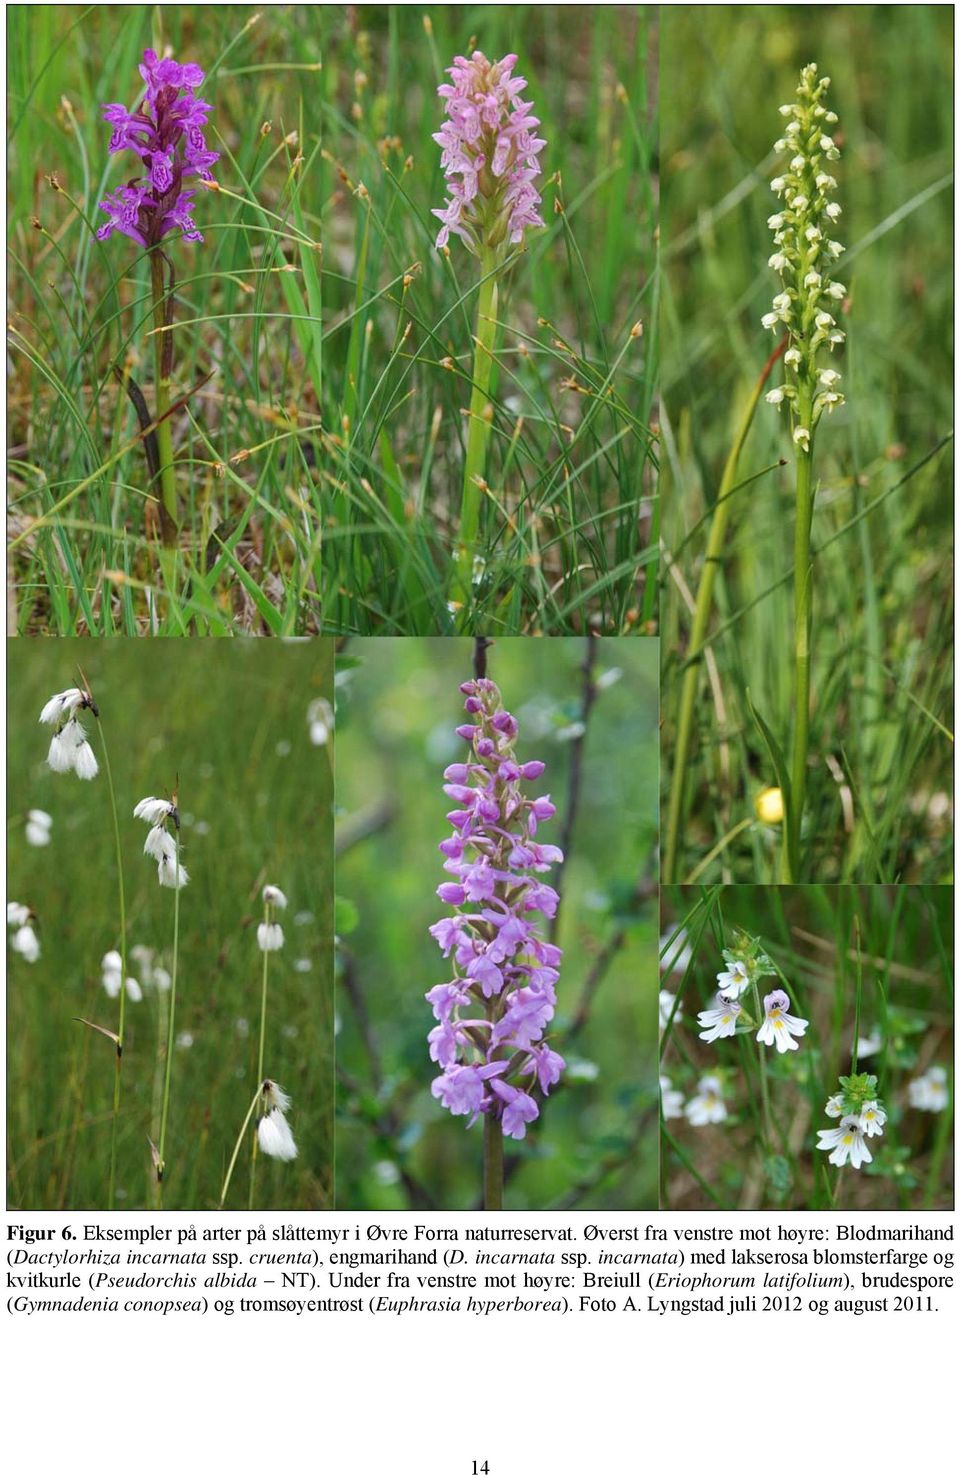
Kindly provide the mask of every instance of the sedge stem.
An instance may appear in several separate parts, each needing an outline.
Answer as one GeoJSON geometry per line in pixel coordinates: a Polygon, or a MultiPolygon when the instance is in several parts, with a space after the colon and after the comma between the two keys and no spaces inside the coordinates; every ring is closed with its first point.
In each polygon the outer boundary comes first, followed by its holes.
{"type": "Polygon", "coordinates": [[[177,829],[176,838],[173,950],[169,1007],[167,1027],[167,1040],[161,1120],[158,1150],[159,1162],[157,1170],[158,1182],[162,1186],[165,1170],[165,1144],[169,1105],[174,1039],[178,963],[180,874],[180,837],[177,829]]]}
{"type": "Polygon", "coordinates": [[[117,863],[120,928],[121,981],[115,1065],[112,1116],[110,1165],[108,1185],[108,1209],[113,1209],[115,1200],[117,1142],[121,1092],[121,1074],[124,1033],[127,966],[126,961],[126,921],[122,855],[118,814],[108,750],[101,721],[98,716],[97,722],[111,807],[117,863]]]}
{"type": "MultiPolygon", "coordinates": [[[[264,949],[263,958],[259,1043],[257,1074],[257,1080],[262,1083],[264,1075],[265,1041],[268,983],[268,969],[269,951],[264,949]]],[[[248,1204],[250,1210],[254,1209],[254,1202],[258,1141],[256,1133],[253,1138],[248,1204]]],[[[266,920],[269,926],[271,918],[271,910],[268,903],[266,910],[266,920]]]]}
{"type": "Polygon", "coordinates": [[[223,1209],[228,1191],[243,1139],[245,1133],[260,1099],[262,1083],[258,1082],[257,1089],[238,1134],[222,1188],[218,1208],[223,1209]]]}

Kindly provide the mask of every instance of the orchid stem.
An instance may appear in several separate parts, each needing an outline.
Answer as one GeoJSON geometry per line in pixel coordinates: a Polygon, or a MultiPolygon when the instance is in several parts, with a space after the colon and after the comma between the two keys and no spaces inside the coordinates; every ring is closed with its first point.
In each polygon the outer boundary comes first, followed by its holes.
{"type": "Polygon", "coordinates": [[[481,279],[478,297],[471,397],[469,411],[457,559],[456,598],[461,602],[461,618],[468,620],[481,516],[482,488],[493,416],[489,393],[493,370],[498,295],[496,258],[493,252],[485,250],[481,257],[481,279]]]}

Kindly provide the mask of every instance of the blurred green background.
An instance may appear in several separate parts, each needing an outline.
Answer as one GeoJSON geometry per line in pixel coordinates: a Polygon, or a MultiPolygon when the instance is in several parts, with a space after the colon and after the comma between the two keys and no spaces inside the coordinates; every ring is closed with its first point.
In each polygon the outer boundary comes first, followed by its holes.
{"type": "MultiPolygon", "coordinates": [[[[443,876],[437,845],[449,831],[441,772],[464,748],[454,729],[463,718],[458,684],[473,675],[473,642],[454,639],[350,641],[338,669],[337,869],[339,954],[337,1203],[363,1209],[476,1208],[480,1185],[482,1134],[448,1115],[429,1094],[434,1071],[425,1038],[433,1020],[423,994],[448,974],[428,927],[447,911],[434,893],[443,876]]],[[[507,1143],[507,1209],[656,1207],[656,1059],[654,1009],[657,923],[654,852],[657,822],[657,646],[655,641],[600,641],[596,668],[601,685],[584,740],[582,796],[562,887],[559,941],[565,952],[551,1042],[568,1060],[568,1070],[523,1143],[507,1143]],[[585,1024],[570,1038],[593,969],[599,974],[585,1024]]],[[[488,653],[488,670],[520,724],[518,755],[548,764],[536,792],[550,792],[559,811],[542,836],[558,844],[568,806],[572,740],[579,724],[585,640],[507,640],[495,641],[488,653]]]]}
{"type": "MultiPolygon", "coordinates": [[[[169,794],[179,774],[183,858],[191,880],[180,896],[180,957],[164,1206],[192,1210],[216,1207],[227,1162],[256,1086],[262,956],[255,942],[262,884],[278,884],[287,895],[285,948],[270,959],[265,1071],[293,1097],[289,1120],[300,1151],[295,1162],[258,1161],[257,1208],[331,1207],[333,1190],[332,753],[311,741],[306,712],[312,700],[332,697],[332,645],[327,642],[155,642],[146,650],[129,643],[10,642],[8,648],[8,898],[32,906],[38,917],[42,956],[33,966],[8,951],[7,1040],[8,1205],[31,1210],[106,1205],[115,1056],[112,1043],[73,1020],[79,1015],[115,1031],[119,1006],[101,988],[101,957],[120,944],[114,838],[100,734],[89,713],[84,721],[102,770],[92,783],[50,772],[45,762],[51,729],[37,725],[47,697],[75,683],[80,661],[99,705],[117,795],[127,903],[129,974],[141,976],[129,947],[152,947],[170,970],[174,892],[157,886],[156,863],[141,854],[147,829],[131,813],[140,797],[169,794]],[[53,818],[51,844],[37,849],[26,843],[24,819],[28,808],[45,809],[53,818]]],[[[148,1134],[156,1141],[161,1011],[169,996],[145,986],[143,1002],[127,1004],[117,1179],[117,1208],[151,1207],[154,1201],[148,1134]]],[[[227,1207],[246,1207],[249,1147],[239,1157],[227,1207]]]]}
{"type": "MultiPolygon", "coordinates": [[[[953,444],[938,448],[953,426],[953,8],[948,6],[740,6],[668,7],[662,12],[662,229],[664,245],[663,483],[665,540],[691,592],[699,579],[709,517],[735,429],[776,338],[759,324],[778,286],[766,262],[774,246],[765,220],[776,206],[768,181],[777,171],[778,105],[793,99],[801,65],[813,60],[831,77],[830,104],[838,114],[837,199],[844,209],[835,234],[846,247],[835,276],[849,288],[839,319],[848,341],[835,357],[847,402],[818,431],[815,468],[820,484],[813,524],[814,547],[840,534],[815,563],[812,744],[805,879],[945,881],[951,877],[952,742],[933,719],[951,726],[953,444]],[[854,824],[846,824],[838,772],[852,790],[854,824]],[[845,527],[882,497],[865,518],[845,527]]],[[[746,702],[746,690],[783,744],[791,705],[792,578],[770,590],[792,568],[794,468],[785,416],[760,403],[736,479],[756,478],[735,494],[715,599],[717,692],[702,684],[682,877],[752,809],[756,790],[776,779],[746,702]]],[[[690,621],[677,578],[666,576],[663,591],[665,784],[669,784],[679,669],[690,621]]],[[[707,879],[736,881],[775,876],[770,836],[757,827],[740,836],[705,873],[707,879]]]]}
{"type": "Polygon", "coordinates": [[[679,1118],[667,1121],[662,1154],[662,1204],[673,1209],[941,1209],[953,1207],[954,894],[948,887],[664,887],[661,905],[665,938],[684,924],[691,955],[676,971],[664,970],[662,987],[681,999],[672,1027],[663,1038],[662,1072],[688,1100],[702,1075],[721,1075],[728,1119],[699,1127],[679,1118]],[[791,1013],[810,1022],[795,1051],[782,1054],[754,1042],[753,1033],[703,1044],[698,1038],[697,1011],[713,1008],[724,945],[730,948],[736,927],[756,937],[788,979],[763,978],[761,995],[782,986],[791,998],[791,1013]],[[867,1140],[874,1162],[860,1169],[837,1168],[817,1146],[817,1131],[838,1125],[823,1112],[826,1100],[838,1090],[838,1076],[849,1074],[857,1010],[857,924],[860,932],[860,1040],[873,1038],[874,1050],[861,1049],[857,1072],[875,1074],[888,1117],[882,1136],[867,1140]],[[932,1066],[946,1067],[949,1096],[947,1109],[933,1113],[909,1105],[908,1085],[932,1066]],[[757,1084],[756,1063],[761,1050],[765,1057],[774,1130],[771,1145],[761,1144],[762,1094],[757,1084]]]}

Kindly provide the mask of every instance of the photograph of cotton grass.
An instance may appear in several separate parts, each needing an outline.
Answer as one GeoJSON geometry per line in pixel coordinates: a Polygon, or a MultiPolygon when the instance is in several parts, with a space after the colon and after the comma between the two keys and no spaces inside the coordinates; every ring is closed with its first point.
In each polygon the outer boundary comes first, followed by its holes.
{"type": "Polygon", "coordinates": [[[586,637],[545,641],[465,639],[349,640],[339,655],[337,800],[338,1206],[367,1209],[475,1209],[650,1208],[656,1206],[656,854],[657,642],[586,637]]]}
{"type": "Polygon", "coordinates": [[[662,16],[662,93],[689,99],[690,107],[663,110],[663,497],[663,879],[669,882],[947,882],[952,878],[953,140],[953,8],[922,6],[671,6],[662,16]]]}
{"type": "Polygon", "coordinates": [[[159,642],[146,660],[133,641],[99,645],[69,640],[9,643],[7,750],[7,1203],[20,1209],[328,1209],[333,1199],[333,1025],[332,966],[333,651],[331,642],[159,642]]]}
{"type": "Polygon", "coordinates": [[[820,1209],[824,1210],[947,1209],[953,1207],[954,907],[952,887],[758,887],[664,887],[661,903],[661,1205],[673,1209],[820,1209]]]}
{"type": "Polygon", "coordinates": [[[13,6],[9,12],[9,569],[11,608],[18,633],[73,635],[564,633],[654,631],[658,548],[654,391],[657,369],[656,10],[608,6],[567,9],[561,26],[550,7],[106,6],[13,6]]]}

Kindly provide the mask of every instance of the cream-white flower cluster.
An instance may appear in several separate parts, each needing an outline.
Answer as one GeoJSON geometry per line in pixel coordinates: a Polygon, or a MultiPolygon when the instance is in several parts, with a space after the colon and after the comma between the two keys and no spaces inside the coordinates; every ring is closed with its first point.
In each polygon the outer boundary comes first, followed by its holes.
{"type": "Polygon", "coordinates": [[[831,131],[839,118],[824,105],[831,79],[818,77],[817,65],[812,63],[803,69],[794,102],[780,107],[780,114],[787,120],[783,136],[774,144],[775,152],[790,156],[787,170],[770,181],[772,190],[779,198],[779,209],[767,219],[776,246],[768,265],[779,274],[781,287],[761,324],[775,333],[785,326],[791,339],[784,357],[787,381],[766,393],[767,402],[778,407],[787,402],[791,410],[793,440],[800,454],[810,453],[812,433],[824,411],[830,412],[843,402],[837,370],[817,364],[820,349],[832,350],[843,343],[845,335],[837,325],[836,312],[846,293],[845,287],[832,279],[832,271],[844,247],[830,235],[842,209],[831,197],[837,183],[827,166],[840,156],[831,131]]]}

